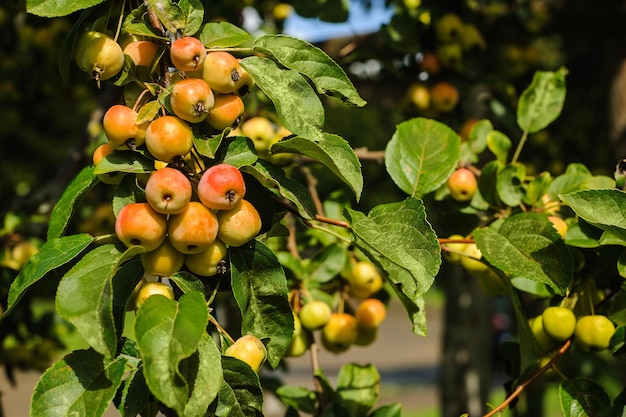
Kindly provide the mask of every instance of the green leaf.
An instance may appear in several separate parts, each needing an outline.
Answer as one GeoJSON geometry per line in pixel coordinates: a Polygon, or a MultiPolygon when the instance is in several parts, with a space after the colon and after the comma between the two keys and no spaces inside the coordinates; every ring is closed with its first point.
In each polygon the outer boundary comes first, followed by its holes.
{"type": "Polygon", "coordinates": [[[43,17],[60,17],[69,15],[79,10],[86,9],[97,5],[103,2],[105,0],[26,0],[26,12],[43,17]]]}
{"type": "Polygon", "coordinates": [[[122,323],[126,302],[132,291],[143,275],[143,270],[139,259],[119,267],[126,260],[137,255],[140,249],[135,247],[122,253],[115,245],[104,245],[96,248],[87,254],[71,269],[63,276],[57,288],[56,301],[56,307],[60,316],[74,325],[83,338],[88,342],[93,349],[107,358],[111,358],[115,355],[118,343],[123,327],[122,323]]]}
{"type": "Polygon", "coordinates": [[[235,47],[247,42],[251,37],[249,33],[233,24],[228,22],[209,22],[204,24],[198,36],[199,40],[208,48],[220,48],[235,47]]]}
{"type": "Polygon", "coordinates": [[[228,138],[226,147],[222,145],[219,150],[224,153],[218,152],[218,156],[216,159],[220,160],[224,163],[232,165],[238,168],[248,165],[252,165],[258,160],[258,156],[254,150],[254,146],[250,139],[242,136],[238,136],[233,138],[228,138]]]}
{"type": "Polygon", "coordinates": [[[122,381],[126,364],[125,358],[119,357],[109,361],[93,350],[77,350],[67,355],[52,365],[40,378],[33,392],[31,403],[30,416],[35,417],[92,416],[102,416],[109,405],[122,381]]]}
{"type": "Polygon", "coordinates": [[[528,212],[514,215],[504,220],[498,230],[491,228],[479,228],[474,231],[474,238],[482,254],[490,264],[514,276],[522,277],[549,285],[558,294],[563,295],[572,282],[573,274],[573,257],[547,217],[537,213],[528,212]]]}
{"type": "Polygon", "coordinates": [[[242,168],[243,171],[249,173],[268,189],[275,189],[285,198],[295,204],[298,211],[304,218],[311,219],[315,218],[316,212],[315,205],[307,189],[299,182],[287,176],[285,171],[265,160],[259,159],[254,166],[247,166],[242,168]]]}
{"type": "Polygon", "coordinates": [[[610,319],[614,322],[620,326],[626,325],[626,291],[619,291],[615,296],[610,306],[607,314],[610,319]]]}
{"type": "Polygon", "coordinates": [[[456,133],[443,123],[431,119],[415,118],[398,124],[395,133],[387,145],[385,156],[385,166],[395,184],[403,191],[413,197],[420,197],[439,188],[447,179],[456,167],[460,156],[460,139],[456,133]]]}
{"type": "Polygon", "coordinates": [[[497,160],[503,163],[506,163],[508,159],[508,153],[511,147],[511,141],[506,135],[501,132],[493,130],[487,134],[487,146],[492,153],[496,156],[497,160]]]}
{"type": "Polygon", "coordinates": [[[605,231],[610,232],[626,240],[626,216],[624,215],[626,207],[626,192],[615,189],[605,189],[603,190],[585,190],[563,195],[560,196],[562,201],[567,205],[579,216],[589,223],[605,231]]]}
{"type": "Polygon", "coordinates": [[[432,285],[441,265],[441,256],[440,247],[435,233],[426,218],[426,213],[422,202],[415,198],[409,198],[405,201],[375,206],[367,216],[358,211],[347,208],[344,214],[351,228],[354,238],[355,245],[379,265],[387,274],[386,278],[391,284],[403,303],[413,323],[413,331],[417,334],[425,335],[426,331],[422,297],[432,285]]]}
{"type": "Polygon", "coordinates": [[[559,387],[559,396],[561,408],[565,417],[586,417],[605,416],[609,410],[611,402],[610,399],[602,387],[592,379],[583,377],[579,377],[572,380],[566,380],[561,383],[559,387]]]}
{"type": "Polygon", "coordinates": [[[272,57],[289,69],[296,70],[310,79],[316,87],[318,93],[337,97],[347,103],[358,106],[364,106],[367,102],[361,98],[343,69],[322,50],[307,42],[296,38],[284,35],[271,35],[260,36],[253,44],[253,48],[272,57]]]}
{"type": "Polygon", "coordinates": [[[92,242],[93,238],[86,234],[78,234],[49,240],[42,245],[38,252],[29,259],[10,286],[9,290],[6,310],[3,315],[8,315],[22,297],[27,289],[55,269],[60,267],[71,261],[82,253],[92,242]]]}
{"type": "Polygon", "coordinates": [[[182,34],[184,36],[193,36],[199,31],[202,25],[204,16],[204,6],[200,0],[182,0],[178,2],[178,7],[182,10],[185,16],[185,22],[182,34]]]}
{"type": "Polygon", "coordinates": [[[349,363],[341,367],[337,376],[337,391],[343,400],[351,415],[356,417],[365,416],[378,399],[378,393],[380,389],[380,375],[376,368],[372,364],[364,365],[349,363]]]}
{"type": "Polygon", "coordinates": [[[543,71],[537,71],[534,76],[531,84],[520,96],[517,112],[517,123],[524,132],[529,133],[534,133],[546,127],[560,115],[565,99],[566,92],[565,77],[568,71],[564,68],[560,68],[557,72],[543,71]]]}
{"type": "Polygon", "coordinates": [[[51,240],[62,236],[68,226],[76,208],[85,196],[99,181],[94,173],[94,167],[90,165],[81,170],[65,189],[62,195],[53,208],[50,217],[47,235],[47,240],[51,240]]]}
{"type": "Polygon", "coordinates": [[[318,96],[304,77],[296,71],[279,67],[273,60],[263,57],[250,56],[242,59],[241,64],[249,73],[255,83],[271,100],[274,104],[277,115],[282,125],[294,134],[316,141],[323,140],[322,130],[325,118],[323,106],[318,96]]]}
{"type": "Polygon", "coordinates": [[[275,392],[276,396],[280,399],[283,404],[296,410],[311,414],[315,414],[317,405],[317,398],[316,393],[307,388],[288,385],[280,385],[275,392]]]}
{"type": "Polygon", "coordinates": [[[196,291],[201,293],[205,293],[205,287],[203,282],[198,278],[194,275],[188,272],[184,271],[179,271],[168,278],[184,293],[196,291]]]}
{"type": "Polygon", "coordinates": [[[218,417],[263,417],[263,394],[258,375],[244,362],[238,359],[226,356],[222,356],[222,361],[224,381],[220,388],[215,416],[218,417]]]}
{"type": "Polygon", "coordinates": [[[174,33],[185,28],[186,20],[185,14],[178,3],[174,3],[170,0],[147,0],[148,4],[156,14],[160,21],[167,30],[174,33]]]}
{"type": "Polygon", "coordinates": [[[390,403],[392,404],[387,404],[377,408],[370,413],[368,417],[402,417],[402,406],[398,403],[390,403]]]}
{"type": "Polygon", "coordinates": [[[575,163],[568,165],[565,172],[554,179],[549,189],[549,193],[552,197],[561,194],[570,193],[581,190],[588,189],[610,189],[615,188],[615,182],[612,178],[604,176],[593,176],[585,166],[581,164],[575,163]]]}
{"type": "Polygon", "coordinates": [[[502,170],[500,170],[497,177],[496,188],[499,200],[511,207],[515,207],[521,204],[521,202],[525,195],[523,184],[526,174],[526,168],[524,164],[517,163],[505,166],[502,170]]]}
{"type": "Polygon", "coordinates": [[[131,417],[138,416],[150,402],[151,394],[147,386],[143,372],[143,367],[139,365],[139,367],[131,369],[120,390],[116,399],[116,405],[122,417],[131,417]]]}
{"type": "Polygon", "coordinates": [[[181,296],[178,302],[171,300],[160,294],[150,296],[142,305],[137,314],[134,327],[137,343],[141,353],[146,381],[153,395],[180,415],[184,415],[188,402],[195,395],[193,391],[196,380],[201,376],[183,371],[189,362],[182,363],[196,353],[206,333],[205,329],[208,323],[209,312],[202,293],[190,292],[181,296]]]}
{"type": "Polygon", "coordinates": [[[275,368],[284,354],[291,340],[293,333],[293,316],[288,300],[288,291],[285,273],[275,254],[261,242],[254,241],[253,249],[242,247],[238,248],[230,247],[229,252],[231,264],[231,278],[233,293],[242,314],[242,334],[251,334],[261,339],[270,338],[266,345],[268,353],[268,363],[275,368]]]}
{"type": "Polygon", "coordinates": [[[320,141],[314,142],[303,137],[295,137],[291,139],[280,141],[272,146],[272,151],[277,153],[284,152],[294,153],[306,156],[314,159],[322,164],[332,171],[336,176],[352,189],[358,202],[361,195],[363,187],[363,181],[360,161],[349,144],[346,140],[337,135],[327,133],[323,133],[320,141]]]}
{"type": "Polygon", "coordinates": [[[116,151],[104,157],[94,169],[94,174],[104,174],[112,172],[123,172],[136,174],[141,173],[148,173],[154,171],[154,160],[138,152],[132,151],[116,151]]]}
{"type": "Polygon", "coordinates": [[[313,256],[309,264],[306,266],[307,274],[313,282],[320,284],[326,283],[338,276],[345,267],[348,261],[348,251],[340,244],[336,243],[325,247],[319,252],[313,256]]]}

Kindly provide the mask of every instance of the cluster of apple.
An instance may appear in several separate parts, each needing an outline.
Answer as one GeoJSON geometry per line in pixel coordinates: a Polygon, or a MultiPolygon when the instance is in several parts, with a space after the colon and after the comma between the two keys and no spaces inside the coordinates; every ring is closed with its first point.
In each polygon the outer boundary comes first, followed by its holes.
{"type": "Polygon", "coordinates": [[[325,301],[314,299],[309,299],[302,303],[298,302],[294,309],[294,335],[287,352],[288,356],[297,357],[303,355],[310,347],[313,337],[313,332],[320,331],[322,346],[328,351],[334,353],[341,353],[347,351],[352,345],[363,346],[368,346],[376,340],[379,328],[386,317],[386,304],[374,296],[383,288],[383,280],[377,268],[370,261],[358,261],[353,264],[347,282],[347,293],[358,302],[357,307],[349,311],[345,307],[346,300],[342,300],[342,308],[335,310],[325,301]]]}
{"type": "Polygon", "coordinates": [[[410,85],[406,93],[405,101],[409,110],[418,114],[429,117],[435,117],[443,113],[448,113],[455,109],[460,99],[460,94],[458,88],[451,82],[443,80],[430,81],[418,81],[410,85]]]}
{"type": "Polygon", "coordinates": [[[577,317],[573,310],[563,306],[550,306],[545,308],[541,314],[530,319],[529,324],[540,348],[543,353],[547,352],[557,347],[561,343],[573,337],[574,342],[582,349],[586,351],[600,351],[608,348],[612,337],[616,330],[614,323],[607,316],[600,314],[586,314],[577,317]]]}
{"type": "Polygon", "coordinates": [[[463,71],[463,62],[464,54],[473,53],[484,50],[486,46],[485,40],[477,26],[469,22],[464,22],[457,13],[447,12],[439,17],[434,24],[434,30],[437,41],[436,54],[442,66],[457,71],[463,71]]]}

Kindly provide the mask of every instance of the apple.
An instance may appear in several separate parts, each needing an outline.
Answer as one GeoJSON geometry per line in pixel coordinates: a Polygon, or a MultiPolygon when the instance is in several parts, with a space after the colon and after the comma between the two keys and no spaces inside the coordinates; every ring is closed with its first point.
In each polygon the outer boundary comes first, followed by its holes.
{"type": "Polygon", "coordinates": [[[329,351],[335,353],[339,353],[347,351],[355,342],[357,340],[358,332],[357,322],[354,316],[347,313],[337,313],[332,314],[327,324],[322,329],[322,345],[329,351]]]}
{"type": "Polygon", "coordinates": [[[420,82],[416,82],[411,84],[407,92],[407,97],[410,103],[419,111],[426,111],[430,106],[430,90],[424,83],[420,82]]]}
{"type": "Polygon", "coordinates": [[[185,259],[185,255],[176,249],[166,237],[159,247],[151,251],[142,253],[141,258],[142,265],[146,273],[161,277],[168,277],[177,272],[178,272],[183,265],[185,259]]]}
{"type": "Polygon", "coordinates": [[[448,43],[460,41],[463,32],[464,24],[462,20],[458,14],[450,12],[448,12],[439,17],[435,22],[434,28],[437,39],[442,43],[448,43]]]}
{"type": "Polygon", "coordinates": [[[455,71],[461,71],[463,68],[463,52],[461,44],[456,42],[454,43],[449,43],[439,44],[436,49],[436,54],[439,61],[442,67],[446,67],[455,71]]]}
{"type": "MultiPolygon", "coordinates": [[[[92,155],[92,159],[94,166],[97,166],[106,156],[111,154],[115,151],[115,147],[110,143],[107,142],[98,146],[94,151],[92,155]]],[[[121,172],[108,172],[110,173],[97,174],[97,176],[103,183],[111,185],[119,184],[124,177],[125,173],[121,172]]]]}
{"type": "Polygon", "coordinates": [[[170,59],[173,65],[179,70],[183,72],[194,71],[202,69],[207,55],[207,51],[205,47],[199,39],[192,36],[184,36],[173,41],[170,47],[170,59]]]}
{"type": "Polygon", "coordinates": [[[205,206],[215,210],[229,210],[235,207],[240,200],[244,197],[246,190],[245,182],[242,174],[238,168],[232,165],[225,163],[221,163],[210,167],[203,173],[198,183],[197,189],[197,193],[200,200],[205,206]]]}
{"type": "Polygon", "coordinates": [[[221,240],[217,239],[201,252],[193,254],[186,254],[184,262],[188,269],[193,273],[202,276],[215,276],[219,271],[220,263],[227,258],[227,247],[221,240]]]}
{"type": "Polygon", "coordinates": [[[215,51],[207,53],[203,68],[189,73],[187,76],[204,79],[214,92],[225,94],[237,92],[242,75],[243,70],[237,58],[229,52],[223,51],[215,51]]]}
{"type": "Polygon", "coordinates": [[[109,79],[119,74],[122,69],[124,62],[124,54],[120,45],[110,36],[105,35],[103,36],[95,36],[85,44],[83,52],[80,61],[80,67],[86,72],[91,74],[92,78],[98,82],[109,79]]]}
{"type": "Polygon", "coordinates": [[[145,196],[147,201],[154,210],[160,213],[167,214],[176,214],[182,212],[192,199],[192,186],[190,181],[185,174],[176,168],[168,167],[164,167],[151,173],[145,185],[145,196]]]}
{"type": "Polygon", "coordinates": [[[217,217],[219,225],[218,238],[229,246],[235,247],[239,247],[250,241],[260,232],[262,225],[260,216],[253,204],[243,198],[231,210],[222,210],[217,213],[217,217]]]}
{"type": "Polygon", "coordinates": [[[266,152],[271,145],[276,131],[276,128],[270,120],[262,116],[256,116],[242,122],[240,127],[242,135],[249,137],[252,141],[257,152],[266,152]]]}
{"type": "Polygon", "coordinates": [[[383,278],[377,267],[369,261],[358,261],[351,267],[351,272],[348,278],[349,288],[350,295],[359,299],[365,299],[371,296],[381,290],[383,286],[383,278]]]}
{"type": "Polygon", "coordinates": [[[150,67],[152,64],[156,55],[158,48],[157,44],[151,41],[145,40],[134,40],[125,45],[123,49],[124,54],[130,56],[136,66],[150,67]]]}
{"type": "Polygon", "coordinates": [[[199,253],[205,250],[215,241],[218,231],[218,220],[214,212],[199,202],[190,201],[180,213],[170,215],[167,228],[169,238],[173,246],[179,251],[185,254],[190,254],[199,253]]]}
{"type": "Polygon", "coordinates": [[[265,346],[260,339],[252,335],[243,335],[225,350],[224,355],[236,358],[248,364],[254,371],[258,373],[267,358],[267,351],[265,346]]]}
{"type": "Polygon", "coordinates": [[[332,309],[326,302],[319,300],[312,300],[303,305],[300,310],[298,315],[303,327],[309,330],[317,330],[325,326],[328,322],[332,314],[332,309]]]}
{"type": "Polygon", "coordinates": [[[232,128],[239,124],[239,122],[244,112],[244,103],[238,95],[234,94],[216,94],[214,100],[214,105],[207,115],[205,121],[212,127],[218,130],[222,130],[230,127],[232,128]]]}
{"type": "Polygon", "coordinates": [[[150,154],[158,160],[168,163],[185,156],[191,151],[193,144],[193,134],[191,128],[187,122],[173,115],[165,115],[153,120],[148,126],[145,135],[145,140],[146,146],[150,154]]]}
{"type": "Polygon", "coordinates": [[[610,346],[610,341],[616,329],[614,324],[607,316],[595,314],[583,316],[577,319],[574,335],[576,343],[584,350],[589,351],[598,351],[606,349],[610,346]]]}
{"type": "Polygon", "coordinates": [[[141,285],[137,291],[135,298],[135,311],[138,311],[144,303],[148,298],[154,295],[158,295],[163,296],[173,301],[175,298],[173,290],[170,286],[164,283],[155,281],[144,281],[141,285]]]}
{"type": "Polygon", "coordinates": [[[485,273],[489,270],[489,266],[481,261],[482,257],[482,254],[475,243],[467,243],[463,251],[463,256],[461,256],[459,261],[461,266],[471,275],[475,277],[478,277],[485,273]]]}
{"type": "Polygon", "coordinates": [[[445,81],[438,81],[430,87],[430,102],[433,109],[437,111],[446,113],[452,111],[457,105],[459,101],[459,92],[457,87],[452,83],[445,81]]]}
{"type": "Polygon", "coordinates": [[[574,333],[576,326],[576,317],[572,310],[565,307],[557,306],[549,306],[542,312],[542,321],[543,327],[546,333],[553,338],[559,341],[564,341],[570,338],[574,333]]]}
{"type": "MultiPolygon", "coordinates": [[[[458,264],[466,247],[467,243],[458,242],[460,243],[447,243],[441,244],[443,251],[443,255],[445,259],[452,263],[458,264]]],[[[448,239],[453,240],[463,240],[467,238],[459,234],[454,234],[448,237],[448,239]]]]}
{"type": "Polygon", "coordinates": [[[205,119],[214,105],[215,100],[213,92],[209,86],[203,79],[193,78],[189,78],[180,81],[174,84],[171,91],[170,100],[171,107],[175,115],[184,120],[191,123],[199,123],[205,119]]]}
{"type": "Polygon", "coordinates": [[[382,301],[376,298],[368,298],[359,303],[355,312],[355,316],[359,329],[377,329],[386,318],[386,306],[382,301]]]}
{"type": "Polygon", "coordinates": [[[549,335],[546,332],[543,325],[543,315],[539,315],[529,319],[529,325],[532,333],[535,338],[541,353],[544,353],[556,347],[557,341],[549,335]]]}
{"type": "Polygon", "coordinates": [[[476,176],[474,174],[469,168],[462,167],[455,170],[447,180],[447,187],[453,199],[460,202],[466,202],[471,200],[476,192],[478,187],[476,176]]]}
{"type": "Polygon", "coordinates": [[[118,238],[128,247],[137,245],[142,247],[147,251],[155,250],[165,240],[167,231],[167,220],[165,215],[158,213],[152,209],[148,203],[140,202],[126,204],[118,213],[115,223],[115,231],[118,238]]]}

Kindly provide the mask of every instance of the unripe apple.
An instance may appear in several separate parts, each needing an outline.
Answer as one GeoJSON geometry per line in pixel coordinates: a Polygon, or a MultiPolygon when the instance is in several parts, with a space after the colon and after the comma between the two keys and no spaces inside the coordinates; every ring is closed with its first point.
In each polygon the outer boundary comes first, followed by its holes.
{"type": "Polygon", "coordinates": [[[217,239],[207,247],[204,251],[194,254],[186,254],[184,263],[191,272],[198,275],[206,277],[216,275],[218,272],[218,268],[222,260],[226,259],[227,253],[227,247],[221,240],[217,239]]]}
{"type": "Polygon", "coordinates": [[[81,68],[90,74],[97,81],[107,80],[117,75],[122,69],[124,62],[124,54],[122,48],[112,37],[106,36],[96,37],[92,39],[86,44],[81,60],[81,68]]]}
{"type": "Polygon", "coordinates": [[[240,126],[242,134],[252,139],[256,151],[260,153],[266,151],[271,146],[271,142],[275,134],[276,129],[270,120],[262,116],[256,116],[244,121],[240,126]]]}
{"type": "Polygon", "coordinates": [[[615,326],[613,322],[604,315],[587,315],[582,317],[578,318],[575,330],[575,340],[580,347],[584,350],[591,351],[598,351],[606,349],[609,347],[611,338],[615,332],[615,326]]]}
{"type": "MultiPolygon", "coordinates": [[[[115,151],[115,147],[109,143],[105,143],[98,146],[94,151],[92,155],[92,159],[94,166],[97,166],[100,161],[106,156],[111,154],[115,151]]],[[[97,174],[97,176],[103,183],[111,185],[119,184],[124,177],[125,173],[121,172],[108,172],[110,173],[97,174]]]]}
{"type": "Polygon", "coordinates": [[[149,125],[146,131],[145,140],[146,146],[150,154],[157,159],[169,163],[175,159],[183,157],[189,153],[193,145],[193,134],[191,128],[187,122],[175,116],[170,115],[166,115],[153,120],[149,125]]]}
{"type": "MultiPolygon", "coordinates": [[[[467,243],[445,243],[441,245],[443,249],[446,248],[442,251],[445,259],[452,263],[459,263],[467,243]]],[[[459,234],[453,234],[447,239],[456,240],[463,240],[466,238],[459,234]]]]}
{"type": "Polygon", "coordinates": [[[489,266],[479,260],[482,258],[482,254],[475,243],[467,243],[463,251],[464,256],[461,256],[459,261],[462,267],[471,275],[475,277],[478,277],[485,273],[489,270],[489,266]]]}
{"type": "Polygon", "coordinates": [[[245,182],[242,174],[238,168],[230,164],[222,163],[210,167],[205,171],[199,181],[197,188],[198,197],[203,204],[208,207],[215,210],[229,210],[235,207],[238,202],[244,197],[246,191],[245,182]]]}
{"type": "Polygon", "coordinates": [[[185,72],[190,71],[194,71],[202,69],[207,55],[207,52],[205,47],[199,39],[192,36],[185,36],[175,40],[170,47],[170,58],[173,65],[179,70],[185,72]]]}
{"type": "Polygon", "coordinates": [[[459,99],[459,92],[457,87],[453,84],[446,81],[437,81],[430,89],[431,106],[434,110],[446,113],[452,111],[458,103],[459,99]]]}
{"type": "Polygon", "coordinates": [[[277,165],[283,166],[293,161],[294,157],[294,154],[286,152],[282,152],[272,153],[272,146],[280,141],[286,137],[293,135],[293,133],[283,126],[279,126],[270,142],[268,151],[260,155],[263,158],[277,165]]]}
{"type": "Polygon", "coordinates": [[[542,321],[543,327],[546,333],[553,338],[559,341],[564,341],[570,338],[574,333],[576,326],[576,317],[572,310],[564,307],[556,306],[549,306],[542,312],[542,321]]]}
{"type": "Polygon", "coordinates": [[[457,71],[463,70],[463,53],[462,46],[458,43],[445,43],[437,46],[436,51],[437,57],[442,66],[457,71]]]}
{"type": "Polygon", "coordinates": [[[116,149],[130,149],[135,150],[135,148],[143,144],[142,138],[137,139],[139,128],[137,124],[138,115],[135,110],[125,105],[120,104],[116,104],[107,109],[102,120],[103,129],[108,140],[116,149]]]}
{"type": "Polygon", "coordinates": [[[357,322],[354,316],[347,313],[333,313],[328,322],[322,329],[322,345],[329,351],[335,353],[345,352],[347,350],[354,344],[357,339],[358,333],[357,322]]]}
{"type": "Polygon", "coordinates": [[[462,29],[461,33],[460,42],[462,47],[465,52],[471,52],[483,50],[486,48],[486,44],[485,40],[480,31],[474,24],[470,23],[464,23],[462,29]]]}
{"type": "Polygon", "coordinates": [[[332,309],[326,302],[319,300],[313,300],[303,305],[299,312],[299,316],[302,326],[309,330],[317,330],[325,326],[328,322],[332,314],[332,309]]]}
{"type": "Polygon", "coordinates": [[[355,316],[359,329],[377,329],[386,318],[386,306],[382,301],[376,298],[369,298],[362,301],[358,306],[355,312],[355,316]]]}
{"type": "Polygon", "coordinates": [[[267,358],[267,351],[265,346],[260,339],[252,335],[243,335],[225,350],[224,355],[236,358],[245,362],[256,372],[258,373],[267,358]]]}
{"type": "Polygon", "coordinates": [[[218,238],[229,246],[238,247],[243,245],[251,240],[260,232],[262,225],[260,216],[253,204],[243,198],[230,210],[219,211],[217,215],[219,226],[218,238]]]}
{"type": "Polygon", "coordinates": [[[351,272],[348,278],[349,288],[350,295],[359,299],[365,299],[371,296],[381,290],[383,286],[383,278],[377,267],[369,261],[357,261],[352,267],[351,272]]]}
{"type": "Polygon", "coordinates": [[[202,69],[189,73],[188,76],[204,79],[214,92],[225,94],[237,92],[242,74],[243,70],[237,58],[228,52],[224,51],[214,51],[207,54],[202,69]]]}
{"type": "Polygon", "coordinates": [[[358,346],[368,346],[372,344],[377,339],[378,335],[378,327],[371,328],[361,327],[357,327],[357,337],[354,344],[358,346]]]}
{"type": "Polygon", "coordinates": [[[430,90],[424,83],[419,82],[411,84],[407,92],[407,97],[410,102],[418,111],[423,111],[427,110],[430,106],[430,90]]]}
{"type": "Polygon", "coordinates": [[[462,20],[458,14],[448,12],[442,15],[435,23],[435,33],[439,41],[443,43],[447,43],[459,41],[461,37],[464,25],[462,20]]]}
{"type": "Polygon", "coordinates": [[[32,256],[39,252],[39,249],[37,245],[31,241],[27,240],[23,240],[15,245],[11,250],[11,259],[20,267],[16,269],[21,269],[32,256]]]}
{"type": "Polygon", "coordinates": [[[218,231],[218,221],[216,215],[208,208],[199,202],[190,201],[180,213],[170,215],[168,222],[168,236],[173,246],[179,251],[186,254],[200,253],[209,247],[215,241],[218,231]]]}
{"type": "Polygon", "coordinates": [[[477,279],[480,287],[486,295],[495,296],[505,294],[507,293],[507,287],[500,276],[496,272],[490,268],[487,268],[483,273],[478,275],[477,279]]]}
{"type": "Polygon", "coordinates": [[[173,85],[170,98],[170,104],[175,115],[184,120],[191,123],[198,123],[204,120],[214,105],[215,100],[214,95],[210,87],[203,79],[195,78],[188,78],[178,82],[173,85]]]}
{"type": "Polygon", "coordinates": [[[291,4],[285,3],[279,3],[274,6],[273,11],[273,15],[276,20],[280,21],[284,20],[288,17],[293,13],[293,7],[291,4]]]}
{"type": "Polygon", "coordinates": [[[135,246],[141,246],[147,251],[155,250],[165,240],[167,231],[167,220],[165,216],[153,210],[148,203],[139,202],[126,204],[118,213],[115,223],[115,231],[118,238],[128,247],[135,246]]]}
{"type": "Polygon", "coordinates": [[[150,297],[154,295],[160,295],[172,300],[175,298],[173,290],[170,286],[164,283],[159,282],[155,281],[147,281],[143,282],[139,288],[135,297],[135,311],[139,310],[145,301],[150,297]]]}
{"type": "Polygon", "coordinates": [[[86,72],[90,73],[91,69],[90,67],[83,67],[83,59],[88,45],[94,40],[100,38],[108,37],[108,35],[99,31],[91,30],[83,33],[79,36],[78,40],[74,49],[74,58],[76,63],[80,69],[86,72]]]}
{"type": "Polygon", "coordinates": [[[529,325],[532,333],[535,338],[541,353],[544,353],[556,347],[557,341],[549,335],[548,335],[544,329],[543,322],[543,318],[541,314],[530,319],[529,320],[529,325]]]}
{"type": "Polygon", "coordinates": [[[568,229],[568,226],[566,222],[561,218],[557,216],[553,215],[549,216],[548,215],[548,220],[550,220],[554,227],[562,238],[564,238],[566,233],[568,229]]]}
{"type": "Polygon", "coordinates": [[[152,64],[156,55],[158,47],[154,42],[146,40],[134,40],[125,45],[123,49],[124,54],[130,56],[136,66],[150,67],[152,64]]]}
{"type": "Polygon", "coordinates": [[[170,167],[164,167],[151,173],[145,185],[145,196],[147,201],[155,211],[165,214],[173,214],[180,213],[190,203],[192,196],[192,187],[191,183],[185,174],[177,169],[170,167]]]}
{"type": "Polygon", "coordinates": [[[210,126],[218,130],[222,130],[226,128],[236,126],[244,113],[244,104],[241,98],[235,94],[216,94],[214,101],[214,105],[208,114],[205,120],[210,126]]]}
{"type": "Polygon", "coordinates": [[[455,170],[447,180],[447,187],[453,199],[460,202],[466,202],[472,199],[478,187],[476,176],[474,174],[470,169],[462,167],[455,170]]]}
{"type": "Polygon", "coordinates": [[[286,351],[285,355],[289,357],[297,357],[301,356],[309,349],[311,342],[308,332],[304,331],[303,332],[301,320],[298,314],[293,313],[294,321],[294,331],[292,339],[286,351]]]}
{"type": "Polygon", "coordinates": [[[154,250],[147,252],[141,253],[141,259],[144,270],[147,274],[163,277],[168,277],[179,271],[183,264],[185,259],[185,255],[174,248],[170,241],[166,238],[160,246],[154,250]]]}

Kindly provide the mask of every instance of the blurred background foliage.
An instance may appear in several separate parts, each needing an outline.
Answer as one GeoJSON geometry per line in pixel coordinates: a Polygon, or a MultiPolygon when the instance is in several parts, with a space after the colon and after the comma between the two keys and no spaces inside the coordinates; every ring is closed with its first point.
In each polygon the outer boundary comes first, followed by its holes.
{"type": "MultiPolygon", "coordinates": [[[[406,198],[386,174],[381,154],[399,122],[412,117],[430,117],[446,123],[463,136],[474,121],[485,118],[516,143],[522,133],[516,124],[516,104],[520,93],[531,81],[535,71],[567,68],[567,97],[561,117],[548,128],[531,136],[520,158],[531,174],[548,171],[555,177],[571,162],[585,163],[593,173],[612,175],[617,161],[625,157],[624,135],[626,124],[626,70],[622,69],[626,54],[626,5],[623,1],[503,0],[312,0],[274,1],[232,0],[205,2],[206,18],[226,20],[243,27],[254,35],[281,32],[305,16],[353,30],[352,35],[333,35],[314,41],[343,67],[368,103],[364,108],[354,108],[327,101],[326,130],[340,134],[361,154],[365,184],[363,199],[358,203],[347,197],[345,201],[366,212],[376,205],[406,198]],[[361,33],[350,12],[358,7],[366,12],[382,6],[390,18],[376,30],[361,33]]],[[[101,90],[72,64],[67,78],[60,75],[58,58],[65,39],[80,14],[49,20],[25,13],[25,0],[3,0],[0,4],[0,234],[1,243],[0,304],[5,305],[7,288],[21,266],[15,250],[21,242],[30,242],[36,250],[46,233],[46,216],[72,177],[90,161],[93,145],[102,138],[100,123],[103,109],[119,98],[120,90],[109,83],[101,90]]],[[[48,284],[42,283],[28,295],[32,302],[25,302],[0,326],[1,358],[9,367],[42,368],[62,344],[59,334],[67,331],[63,323],[55,323],[48,284]],[[7,353],[17,346],[26,347],[27,355],[22,357],[7,353]]],[[[75,226],[78,230],[111,231],[113,214],[106,205],[106,188],[91,193],[75,226]]],[[[319,180],[320,197],[333,196],[342,185],[330,174],[311,168],[319,180]]],[[[265,111],[266,100],[257,96],[247,108],[251,113],[265,111]]],[[[119,7],[118,1],[105,1],[100,10],[119,7]]],[[[316,35],[324,31],[311,24],[316,35]]]]}

